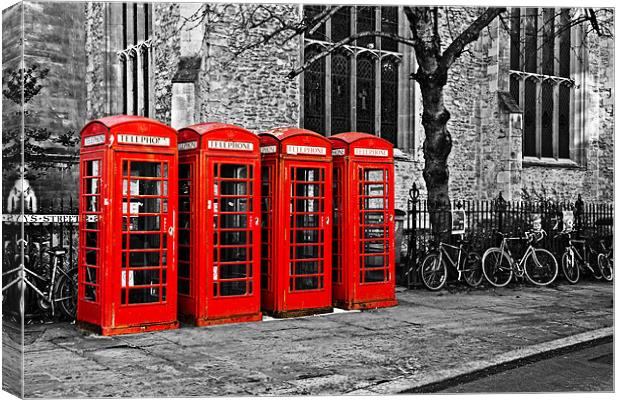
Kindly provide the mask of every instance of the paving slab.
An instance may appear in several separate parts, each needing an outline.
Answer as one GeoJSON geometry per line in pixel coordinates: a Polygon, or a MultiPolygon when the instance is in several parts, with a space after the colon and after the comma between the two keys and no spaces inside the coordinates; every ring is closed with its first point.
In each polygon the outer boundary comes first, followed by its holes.
{"type": "Polygon", "coordinates": [[[520,285],[499,289],[484,288],[473,290],[456,287],[436,293],[423,290],[398,290],[399,306],[391,308],[351,313],[338,313],[298,318],[196,328],[185,325],[176,330],[104,338],[77,330],[73,324],[59,323],[26,327],[24,365],[25,397],[129,397],[253,395],[395,394],[537,352],[597,336],[613,334],[613,284],[587,281],[574,285],[557,284],[549,289],[520,285]]]}

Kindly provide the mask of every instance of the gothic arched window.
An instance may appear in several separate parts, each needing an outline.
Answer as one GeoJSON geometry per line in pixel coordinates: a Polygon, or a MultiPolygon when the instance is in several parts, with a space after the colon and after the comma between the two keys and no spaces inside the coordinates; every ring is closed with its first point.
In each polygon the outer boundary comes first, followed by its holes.
{"type": "MultiPolygon", "coordinates": [[[[348,44],[308,68],[304,74],[304,100],[303,119],[304,127],[325,134],[333,134],[352,130],[374,134],[379,134],[396,145],[398,134],[398,99],[400,90],[409,90],[405,85],[399,86],[398,66],[403,56],[399,51],[400,45],[393,40],[380,39],[369,36],[348,44]],[[318,108],[317,96],[322,96],[324,100],[318,108]]],[[[384,31],[398,35],[399,7],[345,6],[324,22],[324,40],[317,36],[318,29],[305,38],[306,47],[304,51],[306,60],[331,44],[340,41],[353,34],[369,31],[384,31]]],[[[304,17],[309,20],[325,9],[304,5],[304,17]]]]}
{"type": "MultiPolygon", "coordinates": [[[[304,128],[320,133],[324,132],[325,90],[325,59],[321,59],[311,65],[304,75],[304,111],[305,113],[304,128]]],[[[305,52],[305,60],[312,58],[320,51],[314,47],[305,52]]]]}
{"type": "Polygon", "coordinates": [[[357,73],[356,77],[357,81],[356,108],[357,106],[357,131],[369,133],[374,133],[375,105],[375,60],[364,53],[357,61],[357,73]]]}

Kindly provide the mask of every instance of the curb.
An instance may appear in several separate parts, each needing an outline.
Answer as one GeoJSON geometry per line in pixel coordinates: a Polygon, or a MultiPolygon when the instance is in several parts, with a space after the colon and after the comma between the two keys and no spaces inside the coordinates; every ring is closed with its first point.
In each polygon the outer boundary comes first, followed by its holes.
{"type": "Polygon", "coordinates": [[[613,326],[598,329],[513,350],[496,356],[489,360],[480,360],[467,363],[459,367],[438,371],[426,377],[402,377],[386,382],[349,392],[346,395],[375,395],[380,394],[389,395],[412,393],[431,393],[449,386],[453,383],[470,380],[474,380],[476,376],[491,372],[500,372],[495,370],[513,368],[524,362],[534,362],[536,358],[543,357],[545,355],[563,350],[569,350],[573,347],[591,342],[596,343],[613,337],[613,326]]]}

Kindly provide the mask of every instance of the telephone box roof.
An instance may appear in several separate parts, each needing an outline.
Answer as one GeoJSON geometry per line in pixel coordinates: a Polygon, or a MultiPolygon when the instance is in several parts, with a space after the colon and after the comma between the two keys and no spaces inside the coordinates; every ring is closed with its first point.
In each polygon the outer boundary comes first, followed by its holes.
{"type": "Polygon", "coordinates": [[[99,123],[109,128],[113,128],[113,127],[127,123],[140,122],[148,123],[162,126],[167,128],[173,130],[172,128],[156,120],[140,116],[128,115],[118,115],[114,116],[103,117],[95,120],[90,121],[87,125],[94,123],[99,123]]]}
{"type": "Polygon", "coordinates": [[[305,129],[294,127],[281,127],[279,128],[275,128],[265,132],[262,132],[258,135],[261,136],[266,135],[274,137],[277,141],[282,141],[291,137],[302,135],[306,135],[315,136],[323,139],[327,139],[325,137],[315,132],[305,129]]]}
{"type": "Polygon", "coordinates": [[[345,133],[341,133],[334,135],[330,136],[329,139],[334,140],[340,140],[348,144],[351,144],[359,140],[368,139],[373,139],[378,141],[383,142],[392,146],[391,142],[377,136],[366,133],[356,132],[347,132],[345,133]]]}
{"type": "Polygon", "coordinates": [[[218,130],[227,129],[246,132],[255,135],[247,129],[234,125],[225,123],[213,122],[208,122],[206,123],[200,123],[188,126],[181,129],[178,131],[185,130],[190,130],[201,136],[218,130]]]}

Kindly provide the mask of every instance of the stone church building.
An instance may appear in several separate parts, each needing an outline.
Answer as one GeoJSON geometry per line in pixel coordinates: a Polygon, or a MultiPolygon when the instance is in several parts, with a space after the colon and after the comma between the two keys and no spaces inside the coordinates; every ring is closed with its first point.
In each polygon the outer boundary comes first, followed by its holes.
{"type": "MultiPolygon", "coordinates": [[[[251,5],[180,3],[26,3],[20,3],[25,11],[25,61],[49,65],[53,80],[33,102],[51,115],[62,105],[79,103],[78,112],[67,124],[78,130],[88,120],[112,114],[136,114],[155,118],[178,129],[193,123],[217,121],[236,124],[256,132],[279,126],[301,126],[326,135],[347,131],[368,132],[392,141],[396,149],[396,207],[405,210],[409,188],[415,182],[424,195],[421,111],[420,89],[409,77],[416,68],[415,55],[409,46],[384,38],[363,37],[324,58],[293,79],[286,74],[329,45],[359,31],[380,30],[408,37],[409,29],[402,7],[349,6],[342,9],[320,27],[304,37],[249,48],[232,58],[234,50],[274,30],[274,25],[264,24],[250,32],[241,25],[251,5]],[[75,50],[71,59],[53,60],[57,52],[31,50],[60,41],[75,50]],[[64,78],[77,83],[75,90],[61,91],[64,78]],[[62,15],[72,14],[70,21],[62,15]]],[[[579,9],[512,8],[502,20],[496,19],[457,61],[450,73],[444,97],[451,116],[448,126],[454,142],[449,161],[452,199],[494,199],[501,190],[505,199],[520,200],[523,190],[540,192],[544,188],[552,198],[574,201],[579,193],[586,201],[609,202],[613,199],[613,147],[614,115],[613,38],[600,37],[585,24],[570,27],[570,19],[583,11],[579,9]]],[[[265,5],[262,12],[290,20],[321,11],[321,6],[265,5]]],[[[460,32],[475,10],[458,10],[443,17],[446,41],[452,32],[460,32]]],[[[5,33],[11,23],[4,11],[5,33]]],[[[66,179],[75,181],[76,170],[66,179]]]]}

